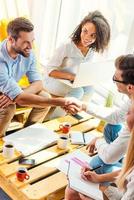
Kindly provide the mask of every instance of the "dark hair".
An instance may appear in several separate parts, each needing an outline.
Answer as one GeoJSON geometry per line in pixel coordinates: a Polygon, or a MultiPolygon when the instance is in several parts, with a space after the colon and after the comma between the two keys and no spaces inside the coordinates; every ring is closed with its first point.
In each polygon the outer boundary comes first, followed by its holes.
{"type": "Polygon", "coordinates": [[[89,22],[93,23],[95,25],[96,29],[96,40],[91,46],[95,51],[99,52],[103,52],[104,50],[108,45],[110,38],[110,27],[107,21],[103,15],[98,11],[93,11],[95,12],[90,12],[81,22],[76,28],[72,34],[71,37],[72,41],[76,44],[78,44],[79,43],[81,39],[80,37],[83,25],[84,25],[89,22]]]}
{"type": "Polygon", "coordinates": [[[120,56],[115,60],[115,64],[116,68],[122,71],[122,75],[121,75],[123,80],[126,84],[130,84],[134,85],[134,55],[132,54],[127,54],[129,55],[124,55],[120,56]]]}
{"type": "Polygon", "coordinates": [[[33,31],[34,27],[34,25],[27,19],[23,17],[20,17],[15,19],[11,21],[10,21],[7,27],[7,33],[13,37],[13,38],[17,40],[18,36],[19,38],[19,33],[22,31],[26,32],[30,32],[33,31]]]}

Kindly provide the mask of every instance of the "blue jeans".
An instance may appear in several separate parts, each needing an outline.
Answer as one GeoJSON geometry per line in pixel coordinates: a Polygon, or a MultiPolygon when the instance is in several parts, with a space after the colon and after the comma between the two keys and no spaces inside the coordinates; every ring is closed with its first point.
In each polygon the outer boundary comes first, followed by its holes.
{"type": "Polygon", "coordinates": [[[92,95],[94,91],[94,90],[93,86],[85,86],[87,87],[83,87],[73,88],[71,89],[66,96],[67,97],[74,97],[80,100],[81,100],[85,97],[87,96],[87,99],[89,96],[89,99],[92,95]]]}
{"type": "MultiPolygon", "coordinates": [[[[102,167],[96,170],[96,173],[100,174],[109,173],[116,170],[120,169],[122,167],[122,163],[121,161],[123,160],[118,161],[117,163],[111,164],[105,164],[97,154],[96,156],[94,156],[90,162],[91,163],[89,163],[92,168],[96,168],[98,166],[103,165],[102,167]]],[[[116,125],[107,124],[104,129],[104,137],[107,143],[109,143],[109,144],[115,140],[118,136],[118,134],[122,127],[120,124],[116,125]]]]}

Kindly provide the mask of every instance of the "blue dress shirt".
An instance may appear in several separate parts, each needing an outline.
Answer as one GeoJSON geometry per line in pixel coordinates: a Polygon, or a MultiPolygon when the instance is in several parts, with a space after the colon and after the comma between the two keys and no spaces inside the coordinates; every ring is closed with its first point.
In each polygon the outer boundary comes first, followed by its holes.
{"type": "Polygon", "coordinates": [[[6,43],[7,45],[7,40],[4,40],[0,45],[0,92],[1,92],[9,97],[9,98],[13,100],[15,98],[21,93],[23,92],[23,91],[17,82],[20,80],[23,75],[25,75],[27,76],[30,83],[35,82],[33,81],[41,80],[41,76],[38,71],[36,67],[36,62],[35,57],[32,51],[30,53],[29,57],[25,57],[19,54],[18,55],[16,58],[16,59],[11,58],[8,53],[7,50],[6,43]]]}

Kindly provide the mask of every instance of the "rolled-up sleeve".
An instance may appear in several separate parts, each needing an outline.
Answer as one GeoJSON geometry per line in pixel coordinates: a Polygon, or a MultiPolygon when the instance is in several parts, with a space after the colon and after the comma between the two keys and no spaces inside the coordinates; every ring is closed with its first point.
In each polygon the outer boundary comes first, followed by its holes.
{"type": "Polygon", "coordinates": [[[87,109],[87,113],[88,113],[96,117],[106,121],[106,122],[111,124],[115,124],[123,122],[125,122],[126,118],[126,115],[128,111],[131,104],[131,102],[129,99],[126,103],[122,104],[120,108],[115,109],[102,106],[99,106],[92,103],[88,105],[87,109]]]}
{"type": "Polygon", "coordinates": [[[130,140],[130,134],[128,130],[124,126],[123,130],[120,131],[119,135],[113,142],[109,144],[103,139],[98,139],[96,142],[96,146],[98,153],[99,157],[107,164],[111,164],[115,163],[121,159],[125,154],[127,149],[129,138],[130,140]]]}
{"type": "MultiPolygon", "coordinates": [[[[30,56],[31,58],[29,62],[31,63],[28,64],[29,68],[27,72],[26,73],[27,76],[30,83],[34,82],[35,81],[42,80],[41,74],[39,72],[36,61],[35,57],[33,54],[30,56]]],[[[27,66],[27,63],[26,64],[27,66]]]]}
{"type": "Polygon", "coordinates": [[[23,90],[19,87],[17,83],[8,73],[8,71],[5,63],[4,62],[0,62],[0,92],[1,92],[6,95],[12,100],[14,100],[19,94],[23,92],[23,90]]]}

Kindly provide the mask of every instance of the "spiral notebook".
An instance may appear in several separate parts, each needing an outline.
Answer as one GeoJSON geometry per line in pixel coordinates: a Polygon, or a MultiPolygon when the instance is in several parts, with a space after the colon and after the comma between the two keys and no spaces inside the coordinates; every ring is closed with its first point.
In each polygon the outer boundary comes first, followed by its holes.
{"type": "Polygon", "coordinates": [[[86,181],[81,178],[81,167],[85,166],[86,164],[86,167],[92,158],[85,153],[84,153],[79,150],[77,150],[72,153],[68,154],[62,158],[59,164],[58,169],[67,175],[69,180],[68,183],[70,187],[71,188],[83,194],[96,200],[103,200],[103,196],[101,191],[99,189],[99,184],[97,183],[93,183],[89,181],[86,181]]]}

